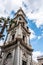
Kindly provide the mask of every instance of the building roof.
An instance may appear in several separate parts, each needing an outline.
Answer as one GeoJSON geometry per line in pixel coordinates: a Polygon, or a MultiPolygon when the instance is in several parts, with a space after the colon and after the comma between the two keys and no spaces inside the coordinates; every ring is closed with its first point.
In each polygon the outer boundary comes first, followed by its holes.
{"type": "Polygon", "coordinates": [[[42,60],[43,58],[43,54],[42,56],[38,56],[37,58],[38,60],[42,60]]]}

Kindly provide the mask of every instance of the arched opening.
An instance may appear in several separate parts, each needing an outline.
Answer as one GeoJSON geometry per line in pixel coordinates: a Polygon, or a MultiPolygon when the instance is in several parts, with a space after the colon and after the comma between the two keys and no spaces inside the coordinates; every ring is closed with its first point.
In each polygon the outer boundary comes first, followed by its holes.
{"type": "Polygon", "coordinates": [[[23,60],[22,61],[22,65],[27,65],[27,62],[23,60]]]}
{"type": "Polygon", "coordinates": [[[7,59],[12,57],[12,55],[13,54],[9,53],[6,58],[7,58],[7,59]]]}
{"type": "Polygon", "coordinates": [[[12,35],[12,40],[14,40],[15,34],[12,35]]]}
{"type": "Polygon", "coordinates": [[[27,65],[27,58],[26,53],[23,53],[22,61],[22,65],[27,65]]]}
{"type": "Polygon", "coordinates": [[[11,65],[12,61],[12,54],[10,53],[9,52],[5,59],[3,65],[11,65]]]}
{"type": "Polygon", "coordinates": [[[23,41],[25,41],[25,36],[23,34],[23,41]]]}

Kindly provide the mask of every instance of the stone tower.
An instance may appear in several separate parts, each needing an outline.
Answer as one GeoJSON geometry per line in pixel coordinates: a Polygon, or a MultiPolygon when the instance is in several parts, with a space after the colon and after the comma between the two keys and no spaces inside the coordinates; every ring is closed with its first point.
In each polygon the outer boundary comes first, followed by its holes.
{"type": "Polygon", "coordinates": [[[31,47],[29,40],[30,42],[29,35],[30,37],[30,32],[27,26],[26,16],[21,7],[17,12],[16,14],[15,12],[15,17],[13,18],[13,22],[11,26],[10,24],[10,28],[8,30],[8,36],[7,40],[3,46],[2,47],[2,53],[3,51],[2,56],[3,56],[2,59],[2,65],[31,65],[32,59],[32,50],[33,52],[32,45],[31,47]]]}

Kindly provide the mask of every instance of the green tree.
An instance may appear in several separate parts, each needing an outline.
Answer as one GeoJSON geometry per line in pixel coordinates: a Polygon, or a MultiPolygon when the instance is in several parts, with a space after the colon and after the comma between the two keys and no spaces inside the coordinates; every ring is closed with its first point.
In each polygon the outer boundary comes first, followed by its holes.
{"type": "Polygon", "coordinates": [[[2,27],[2,29],[1,28],[0,35],[0,39],[4,36],[3,33],[5,29],[5,27],[7,32],[8,22],[10,19],[8,17],[7,19],[2,17],[0,19],[0,23],[1,23],[2,23],[2,20],[4,24],[3,25],[4,26],[1,26],[1,24],[0,25],[0,27],[2,27]]]}
{"type": "Polygon", "coordinates": [[[2,28],[0,34],[0,39],[5,39],[2,37],[6,35],[3,35],[3,34],[5,30],[6,27],[6,33],[7,33],[4,43],[4,45],[6,41],[8,36],[8,28],[11,28],[12,24],[14,24],[14,28],[17,24],[17,22],[16,22],[12,19],[8,18],[10,17],[6,18],[1,17],[0,20],[0,24],[3,20],[4,25],[3,23],[3,26],[1,26],[2,28]]]}

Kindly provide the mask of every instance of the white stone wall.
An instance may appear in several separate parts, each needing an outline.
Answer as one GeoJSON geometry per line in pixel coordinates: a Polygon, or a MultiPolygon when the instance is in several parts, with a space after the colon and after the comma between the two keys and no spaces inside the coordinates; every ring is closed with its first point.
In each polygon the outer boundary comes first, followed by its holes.
{"type": "Polygon", "coordinates": [[[41,60],[38,60],[39,65],[42,65],[43,63],[43,59],[39,59],[41,60]]]}
{"type": "Polygon", "coordinates": [[[14,65],[19,65],[19,53],[20,55],[19,50],[20,50],[19,45],[15,50],[15,54],[14,57],[15,55],[14,60],[14,65]]]}
{"type": "Polygon", "coordinates": [[[19,26],[17,30],[15,35],[18,36],[15,38],[22,38],[22,34],[21,25],[20,23],[19,26]]]}
{"type": "Polygon", "coordinates": [[[13,62],[11,61],[13,61],[11,56],[11,58],[7,58],[8,53],[4,53],[2,57],[2,61],[1,65],[5,65],[3,64],[8,65],[12,65],[13,62]]]}
{"type": "Polygon", "coordinates": [[[27,60],[27,65],[30,65],[31,61],[31,57],[32,56],[28,55],[27,60]]]}
{"type": "Polygon", "coordinates": [[[6,44],[8,44],[9,40],[10,42],[12,38],[11,33],[11,31],[8,35],[8,37],[6,41],[6,44]]]}
{"type": "Polygon", "coordinates": [[[20,62],[19,60],[20,64],[21,65],[22,65],[22,50],[20,48],[20,62]]]}

